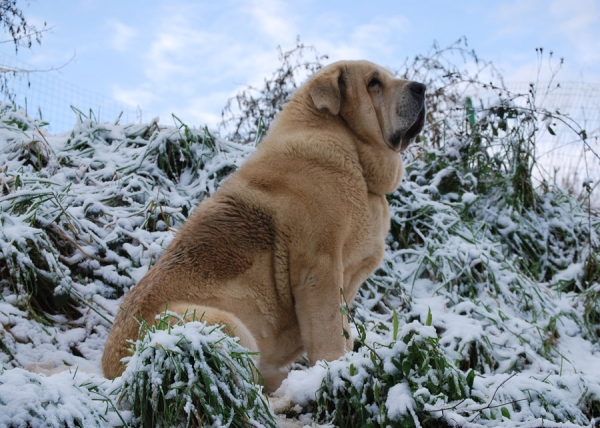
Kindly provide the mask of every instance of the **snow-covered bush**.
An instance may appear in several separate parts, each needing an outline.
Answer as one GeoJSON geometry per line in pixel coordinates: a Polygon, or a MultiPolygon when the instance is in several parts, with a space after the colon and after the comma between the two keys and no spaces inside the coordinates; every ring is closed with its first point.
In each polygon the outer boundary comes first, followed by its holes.
{"type": "MultiPolygon", "coordinates": [[[[417,390],[410,389],[415,403],[411,413],[403,413],[401,422],[407,426],[481,425],[494,426],[522,422],[542,425],[546,419],[557,423],[588,424],[600,416],[600,373],[580,357],[584,348],[597,355],[600,324],[598,259],[600,219],[547,180],[535,183],[536,137],[546,113],[519,106],[515,96],[504,91],[492,105],[476,111],[467,99],[462,109],[437,110],[434,125],[426,129],[420,141],[407,152],[406,176],[399,189],[388,197],[392,214],[392,222],[384,264],[361,288],[355,307],[356,316],[369,330],[369,335],[358,335],[365,348],[331,365],[320,390],[328,393],[327,411],[337,406],[346,410],[329,414],[340,425],[339,417],[363,406],[357,417],[375,426],[385,426],[391,419],[383,398],[375,408],[367,407],[378,402],[372,398],[375,384],[382,392],[396,383],[385,380],[372,381],[353,391],[349,375],[351,365],[389,344],[394,330],[393,314],[397,312],[407,326],[416,320],[424,322],[430,309],[439,341],[437,350],[452,367],[474,380],[469,398],[429,395],[431,402],[419,402],[417,390]]],[[[380,380],[391,375],[374,358],[367,371],[380,380]]],[[[439,96],[438,106],[456,98],[439,96]]],[[[442,67],[438,72],[455,75],[442,67]]]]}
{"type": "Polygon", "coordinates": [[[0,134],[3,138],[0,179],[3,195],[0,201],[0,262],[7,267],[0,270],[0,282],[18,294],[31,313],[39,317],[61,314],[78,319],[77,307],[87,306],[87,300],[96,296],[115,299],[135,283],[158,257],[176,229],[200,200],[215,190],[218,182],[238,165],[252,149],[213,137],[207,129],[193,130],[176,120],[177,127],[160,128],[156,121],[149,124],[123,126],[99,123],[83,116],[71,133],[58,136],[47,135],[40,128],[43,124],[15,110],[9,105],[3,105],[0,114],[0,134]]]}
{"type": "Polygon", "coordinates": [[[131,408],[133,416],[132,425],[146,427],[204,426],[259,427],[276,427],[275,423],[255,377],[259,375],[252,359],[252,354],[235,340],[223,333],[220,326],[206,326],[201,320],[184,322],[175,314],[166,312],[160,315],[153,325],[142,322],[140,330],[140,339],[132,345],[132,356],[128,358],[127,368],[122,376],[116,380],[111,393],[118,396],[118,402],[131,408]]]}
{"type": "MultiPolygon", "coordinates": [[[[317,414],[319,419],[332,422],[338,427],[374,427],[394,425],[403,426],[414,426],[421,420],[427,420],[429,415],[424,415],[427,409],[446,406],[448,402],[464,401],[469,397],[475,374],[472,369],[466,376],[456,367],[439,346],[439,339],[434,328],[429,325],[424,326],[417,321],[405,325],[400,332],[395,331],[389,343],[385,344],[376,343],[371,346],[363,346],[355,353],[350,353],[339,360],[327,365],[327,374],[317,394],[318,409],[317,414]]],[[[433,426],[439,426],[439,420],[431,418],[433,426]]],[[[474,396],[475,401],[482,401],[480,397],[474,396]]],[[[431,317],[427,323],[431,324],[431,317]]]]}

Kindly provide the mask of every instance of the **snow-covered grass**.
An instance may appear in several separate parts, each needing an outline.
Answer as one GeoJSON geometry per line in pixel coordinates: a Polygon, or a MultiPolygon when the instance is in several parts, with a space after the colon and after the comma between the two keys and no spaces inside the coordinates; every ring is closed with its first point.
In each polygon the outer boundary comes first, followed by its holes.
{"type": "MultiPolygon", "coordinates": [[[[97,423],[100,414],[104,418],[98,426],[136,420],[128,410],[118,412],[115,388],[102,377],[99,364],[107,334],[118,308],[118,299],[143,276],[159,256],[192,209],[218,186],[218,182],[244,160],[253,148],[215,138],[206,130],[192,130],[174,118],[175,125],[163,129],[156,123],[126,126],[102,123],[83,117],[71,133],[49,135],[43,131],[43,124],[3,104],[0,113],[0,278],[2,297],[0,304],[0,406],[4,424],[11,426],[87,426],[97,423]],[[22,384],[52,385],[44,376],[70,367],[73,374],[69,388],[51,389],[44,394],[34,394],[35,388],[22,388],[22,384]],[[74,407],[64,406],[62,401],[81,401],[77,413],[69,414],[74,407]],[[12,388],[23,390],[21,395],[12,395],[12,388]],[[92,389],[80,388],[81,383],[93,385],[92,389]],[[31,416],[23,420],[23,411],[31,416]]],[[[69,378],[60,374],[53,376],[61,387],[69,378]]],[[[125,393],[118,405],[126,410],[125,399],[125,393]]]]}
{"type": "MultiPolygon", "coordinates": [[[[421,140],[406,153],[406,178],[398,190],[388,197],[393,217],[384,263],[362,287],[353,306],[340,308],[352,321],[357,348],[339,360],[307,368],[298,364],[271,399],[271,410],[307,424],[333,424],[337,426],[592,426],[600,421],[600,255],[600,219],[584,210],[572,197],[548,183],[534,184],[535,136],[541,122],[534,112],[506,103],[475,111],[470,107],[446,117],[431,117],[421,140]]],[[[0,426],[104,426],[154,424],[161,417],[143,405],[163,402],[155,408],[180,422],[195,419],[203,391],[215,397],[206,409],[229,409],[247,399],[256,403],[254,410],[213,412],[212,426],[255,424],[267,426],[271,423],[258,390],[247,385],[253,370],[248,355],[219,331],[196,323],[158,329],[145,325],[147,333],[139,340],[125,375],[113,381],[102,378],[100,364],[104,343],[122,295],[149,270],[193,208],[251,153],[254,147],[225,140],[204,129],[192,129],[174,118],[172,127],[155,122],[126,126],[104,123],[83,116],[70,133],[49,136],[42,124],[5,104],[0,111],[0,350],[0,426]],[[227,391],[219,376],[232,368],[243,376],[227,391]],[[198,383],[207,375],[214,388],[198,383]],[[248,396],[232,391],[243,384],[248,396]],[[209,358],[217,358],[215,365],[202,364],[209,358]]],[[[439,104],[437,112],[451,110],[439,104]]]]}
{"type": "MultiPolygon", "coordinates": [[[[484,426],[539,426],[550,421],[584,426],[600,415],[599,281],[597,272],[600,218],[590,216],[559,189],[549,187],[542,195],[534,192],[519,198],[513,187],[518,169],[510,170],[510,148],[482,150],[474,155],[472,137],[448,141],[443,148],[414,151],[416,157],[408,164],[406,182],[389,198],[394,218],[384,265],[362,288],[354,317],[362,320],[369,331],[364,341],[372,346],[331,364],[318,397],[333,402],[319,409],[344,409],[343,419],[354,412],[369,413],[372,421],[361,426],[385,426],[390,420],[409,425],[416,414],[423,426],[465,425],[484,426]],[[402,413],[388,406],[390,391],[401,382],[411,392],[415,403],[402,413]],[[409,347],[415,339],[410,330],[431,323],[435,330],[428,330],[416,347],[409,347]],[[352,375],[351,365],[364,367],[368,383],[352,375]],[[394,314],[397,310],[405,327],[396,340],[394,314]],[[371,408],[358,406],[352,400],[380,404],[371,408]],[[488,154],[494,152],[508,155],[504,162],[488,154]],[[384,358],[391,353],[397,363],[390,365],[384,358]],[[333,400],[330,389],[339,395],[333,400]]],[[[501,142],[505,145],[511,136],[503,135],[501,142]]]]}
{"type": "Polygon", "coordinates": [[[129,404],[134,418],[131,424],[145,427],[204,426],[261,427],[276,427],[274,420],[261,389],[255,381],[260,381],[251,353],[221,331],[221,326],[207,326],[194,314],[185,324],[177,314],[164,312],[154,325],[142,321],[139,340],[131,347],[132,356],[128,358],[127,367],[122,376],[116,379],[108,394],[118,396],[117,402],[129,404]]]}

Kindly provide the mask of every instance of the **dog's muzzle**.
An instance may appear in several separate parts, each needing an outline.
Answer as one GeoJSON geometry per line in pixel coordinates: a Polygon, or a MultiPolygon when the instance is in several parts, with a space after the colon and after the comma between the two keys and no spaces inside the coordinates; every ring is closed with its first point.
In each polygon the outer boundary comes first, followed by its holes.
{"type": "MultiPolygon", "coordinates": [[[[417,112],[413,123],[408,128],[397,130],[390,138],[390,144],[398,151],[404,151],[410,143],[422,130],[424,126],[426,109],[425,108],[425,95],[426,87],[424,84],[417,82],[410,82],[406,88],[409,93],[410,100],[408,102],[411,113],[417,112]]],[[[404,107],[402,113],[406,114],[406,107],[404,107]]]]}

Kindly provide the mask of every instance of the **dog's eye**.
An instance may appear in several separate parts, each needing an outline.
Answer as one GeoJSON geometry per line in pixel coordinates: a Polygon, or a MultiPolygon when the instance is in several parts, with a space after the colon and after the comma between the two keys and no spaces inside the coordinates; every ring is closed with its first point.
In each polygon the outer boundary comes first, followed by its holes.
{"type": "Polygon", "coordinates": [[[368,88],[371,89],[379,88],[382,85],[380,80],[376,78],[372,78],[369,82],[368,84],[368,88]]]}

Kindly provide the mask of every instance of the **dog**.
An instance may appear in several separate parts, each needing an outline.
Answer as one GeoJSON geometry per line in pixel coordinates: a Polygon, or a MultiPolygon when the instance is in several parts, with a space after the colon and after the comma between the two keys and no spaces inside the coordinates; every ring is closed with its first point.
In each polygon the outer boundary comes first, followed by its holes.
{"type": "Polygon", "coordinates": [[[344,330],[349,331],[348,322],[340,311],[341,297],[349,304],[354,300],[360,286],[381,263],[390,222],[389,209],[385,194],[395,191],[402,178],[404,169],[400,154],[421,131],[425,122],[424,84],[396,78],[389,70],[367,61],[341,61],[322,68],[294,93],[273,122],[263,141],[241,167],[223,182],[217,191],[198,205],[154,266],[125,296],[108,338],[102,360],[103,373],[108,379],[120,375],[124,369],[120,361],[126,354],[127,339],[137,339],[140,319],[150,322],[166,308],[181,314],[203,314],[203,320],[212,324],[222,323],[228,334],[239,337],[241,345],[258,352],[257,366],[263,377],[266,391],[274,391],[286,376],[289,364],[306,352],[311,365],[320,360],[336,360],[353,347],[352,338],[343,335],[344,330]]]}

